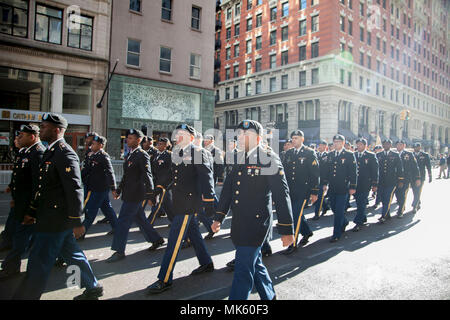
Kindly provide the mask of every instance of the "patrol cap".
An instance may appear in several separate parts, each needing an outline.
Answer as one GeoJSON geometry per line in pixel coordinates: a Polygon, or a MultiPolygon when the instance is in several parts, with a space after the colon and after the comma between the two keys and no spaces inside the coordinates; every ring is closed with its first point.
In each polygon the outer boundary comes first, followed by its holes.
{"type": "Polygon", "coordinates": [[[362,144],[367,145],[367,140],[364,138],[360,138],[362,137],[358,138],[355,142],[356,143],[364,143],[362,144]]]}
{"type": "Polygon", "coordinates": [[[326,140],[320,140],[319,142],[319,146],[320,144],[324,145],[328,145],[328,144],[326,140]]]}
{"type": "Polygon", "coordinates": [[[238,124],[237,129],[249,130],[251,129],[255,130],[258,135],[262,135],[263,133],[263,129],[262,125],[258,122],[254,120],[243,120],[238,124]]]}
{"type": "Polygon", "coordinates": [[[387,143],[392,144],[392,140],[390,139],[385,139],[382,141],[382,145],[383,144],[387,143]]]}
{"type": "Polygon", "coordinates": [[[144,135],[142,131],[135,129],[130,129],[126,132],[126,136],[130,135],[134,135],[138,137],[139,138],[145,137],[144,136],[144,135]]]}
{"type": "Polygon", "coordinates": [[[21,125],[20,128],[19,133],[22,132],[24,132],[34,134],[38,134],[40,130],[38,126],[30,124],[28,125],[21,125]]]}
{"type": "Polygon", "coordinates": [[[191,135],[195,136],[196,130],[191,126],[187,124],[181,124],[176,127],[176,130],[184,130],[191,134],[191,135]]]}
{"type": "Polygon", "coordinates": [[[419,142],[415,142],[417,143],[414,143],[413,147],[416,148],[417,147],[421,147],[421,143],[419,142]]]}
{"type": "Polygon", "coordinates": [[[62,116],[54,113],[44,113],[42,117],[42,121],[48,122],[52,123],[58,127],[66,129],[68,125],[68,123],[66,119],[62,116]]]}
{"type": "Polygon", "coordinates": [[[95,141],[99,143],[104,145],[106,142],[107,141],[105,137],[97,135],[95,137],[94,135],[93,141],[95,141]]]}
{"type": "Polygon", "coordinates": [[[333,137],[333,141],[336,140],[344,141],[346,140],[344,136],[340,134],[338,134],[333,137]]]}
{"type": "Polygon", "coordinates": [[[291,133],[290,137],[292,138],[294,136],[299,136],[304,137],[304,135],[303,131],[299,130],[295,130],[291,133]]]}

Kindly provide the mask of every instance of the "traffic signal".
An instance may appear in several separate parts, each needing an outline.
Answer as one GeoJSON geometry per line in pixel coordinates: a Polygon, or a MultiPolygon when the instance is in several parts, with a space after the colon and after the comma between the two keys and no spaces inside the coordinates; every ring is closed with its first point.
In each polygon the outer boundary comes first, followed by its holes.
{"type": "Polygon", "coordinates": [[[404,109],[404,111],[403,109],[400,113],[400,120],[410,120],[410,114],[411,114],[409,110],[404,109]]]}

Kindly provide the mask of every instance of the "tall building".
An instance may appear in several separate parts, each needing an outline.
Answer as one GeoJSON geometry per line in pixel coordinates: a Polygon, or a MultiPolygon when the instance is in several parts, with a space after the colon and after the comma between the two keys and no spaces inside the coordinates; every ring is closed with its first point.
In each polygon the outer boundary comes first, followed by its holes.
{"type": "Polygon", "coordinates": [[[215,2],[210,0],[161,0],[157,1],[122,0],[113,2],[112,17],[111,50],[111,61],[120,60],[110,86],[108,108],[108,152],[117,159],[126,152],[125,133],[128,128],[144,129],[149,136],[156,138],[160,136],[169,136],[179,123],[201,121],[205,129],[213,127],[214,107],[214,88],[212,71],[214,60],[214,22],[215,2]]]}
{"type": "Polygon", "coordinates": [[[86,132],[93,130],[106,133],[106,109],[99,109],[95,107],[101,96],[105,87],[109,61],[110,16],[111,2],[106,0],[84,1],[80,0],[62,1],[30,0],[0,0],[0,162],[4,170],[10,168],[14,132],[19,129],[21,124],[32,122],[39,123],[44,112],[57,112],[67,118],[69,124],[65,139],[81,156],[86,132]]]}
{"type": "Polygon", "coordinates": [[[216,12],[216,58],[214,79],[216,87],[215,127],[221,130],[232,129],[244,118],[259,120],[266,127],[279,129],[281,140],[286,139],[291,131],[298,128],[304,130],[307,143],[317,143],[320,138],[330,141],[335,133],[342,133],[353,142],[357,136],[367,137],[372,144],[386,137],[396,140],[401,137],[410,143],[421,142],[425,149],[433,154],[447,150],[449,143],[450,112],[449,53],[450,36],[449,0],[338,0],[334,1],[314,0],[223,0],[216,12]]]}

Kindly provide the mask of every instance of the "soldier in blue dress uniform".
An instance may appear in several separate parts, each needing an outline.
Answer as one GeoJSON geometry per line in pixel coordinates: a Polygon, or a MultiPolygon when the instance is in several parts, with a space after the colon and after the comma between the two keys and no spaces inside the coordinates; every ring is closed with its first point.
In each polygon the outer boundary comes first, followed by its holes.
{"type": "Polygon", "coordinates": [[[273,285],[266,268],[262,262],[261,246],[266,239],[272,224],[272,199],[274,200],[278,219],[277,227],[285,248],[293,243],[293,227],[291,203],[286,178],[282,164],[278,156],[271,152],[263,149],[261,145],[263,127],[258,122],[251,120],[244,120],[238,126],[238,138],[241,151],[237,155],[238,164],[233,167],[231,173],[226,177],[212,228],[216,232],[220,231],[220,226],[231,207],[232,212],[231,237],[236,249],[233,281],[229,300],[242,300],[247,299],[254,285],[262,299],[271,300],[276,298],[273,285]]]}
{"type": "Polygon", "coordinates": [[[205,207],[206,214],[212,216],[214,212],[214,199],[215,195],[212,164],[206,150],[193,145],[195,132],[194,128],[186,124],[177,125],[176,137],[177,143],[172,152],[172,169],[173,179],[170,186],[172,192],[174,217],[170,228],[168,242],[158,275],[158,280],[147,288],[147,294],[158,294],[172,287],[173,271],[180,248],[184,238],[189,237],[201,266],[191,272],[195,275],[214,271],[214,265],[199,230],[195,214],[205,207]]]}
{"type": "Polygon", "coordinates": [[[318,200],[314,203],[315,215],[312,220],[318,220],[320,217],[320,215],[325,215],[329,209],[328,202],[326,195],[324,191],[324,183],[326,175],[328,168],[328,160],[327,162],[328,152],[326,151],[328,143],[324,140],[321,140],[318,145],[316,154],[319,162],[320,176],[318,196],[318,200]]]}
{"type": "Polygon", "coordinates": [[[403,186],[396,189],[395,193],[397,200],[398,208],[397,213],[397,217],[401,218],[404,212],[406,202],[407,194],[409,190],[410,186],[414,184],[418,188],[421,184],[421,179],[416,159],[413,154],[405,149],[406,143],[404,140],[398,140],[396,146],[397,146],[397,150],[401,159],[404,172],[403,186]]]}
{"type": "Polygon", "coordinates": [[[309,240],[313,233],[304,216],[304,210],[309,200],[314,203],[318,199],[320,171],[319,164],[315,151],[303,144],[304,138],[304,133],[300,130],[296,130],[291,133],[292,145],[294,147],[286,151],[283,164],[290,193],[291,203],[294,221],[294,243],[285,252],[285,254],[290,254],[296,250],[298,246],[297,241],[300,232],[303,236],[300,245],[305,245],[309,240]]]}
{"type": "Polygon", "coordinates": [[[349,196],[355,193],[357,184],[356,160],[353,152],[344,149],[345,137],[339,134],[333,137],[334,151],[328,154],[328,170],[325,183],[328,184],[328,194],[330,201],[330,206],[334,214],[334,225],[333,234],[329,242],[337,242],[341,236],[349,222],[348,221],[345,216],[345,211],[349,196]]]}
{"type": "Polygon", "coordinates": [[[57,256],[61,256],[68,265],[76,265],[80,271],[80,286],[86,288],[82,295],[75,297],[75,299],[96,299],[103,295],[103,288],[98,282],[85,255],[78,245],[75,239],[83,235],[85,231],[82,221],[83,205],[83,189],[81,185],[81,177],[79,159],[76,153],[64,140],[64,133],[67,127],[67,120],[60,115],[49,113],[43,115],[40,127],[40,138],[50,144],[43,156],[39,171],[37,191],[31,203],[29,212],[24,217],[24,225],[36,223],[33,243],[29,256],[26,276],[17,289],[13,299],[21,299],[32,300],[40,298],[44,290],[57,256]]]}
{"type": "Polygon", "coordinates": [[[398,153],[392,150],[391,151],[392,141],[389,139],[384,139],[382,145],[384,150],[376,154],[379,165],[379,182],[377,192],[379,194],[382,204],[382,211],[381,216],[379,219],[380,223],[384,223],[386,219],[390,219],[390,208],[393,196],[397,187],[402,188],[404,179],[402,162],[398,153]]]}
{"type": "Polygon", "coordinates": [[[375,154],[367,150],[367,140],[363,138],[358,138],[356,141],[357,152],[356,150],[355,155],[357,162],[358,175],[357,182],[357,187],[355,196],[357,207],[357,213],[353,221],[356,225],[353,229],[354,232],[358,232],[367,220],[366,213],[366,208],[368,203],[368,199],[370,188],[374,192],[376,192],[378,184],[378,161],[375,154]]]}
{"type": "Polygon", "coordinates": [[[432,181],[431,162],[429,154],[421,150],[421,144],[417,142],[414,146],[414,155],[418,164],[419,170],[420,172],[421,182],[420,186],[413,184],[412,189],[413,189],[414,199],[412,205],[414,214],[420,209],[420,198],[425,180],[426,173],[428,173],[428,182],[431,183],[432,181]]]}

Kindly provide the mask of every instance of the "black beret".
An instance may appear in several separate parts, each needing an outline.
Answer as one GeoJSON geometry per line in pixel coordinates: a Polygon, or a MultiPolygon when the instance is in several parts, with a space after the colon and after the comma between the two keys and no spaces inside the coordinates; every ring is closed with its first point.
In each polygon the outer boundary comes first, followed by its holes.
{"type": "Polygon", "coordinates": [[[181,124],[176,127],[177,130],[184,130],[191,134],[195,136],[196,130],[191,126],[187,124],[181,124]]]}
{"type": "Polygon", "coordinates": [[[99,135],[95,132],[89,132],[87,133],[86,133],[85,137],[87,138],[92,136],[93,137],[97,136],[99,135]]]}
{"type": "Polygon", "coordinates": [[[94,135],[93,141],[95,141],[101,144],[105,144],[106,142],[106,138],[102,136],[96,135],[95,137],[94,135]]]}
{"type": "Polygon", "coordinates": [[[30,124],[28,125],[21,125],[19,132],[24,132],[34,134],[38,134],[40,130],[38,126],[30,124]]]}
{"type": "Polygon", "coordinates": [[[388,139],[384,139],[382,142],[383,144],[386,143],[392,144],[392,140],[388,139]]]}
{"type": "Polygon", "coordinates": [[[157,140],[160,142],[162,142],[169,143],[169,139],[166,137],[161,137],[157,140]]]}
{"type": "Polygon", "coordinates": [[[310,148],[315,148],[316,146],[316,144],[312,143],[311,145],[310,143],[310,148]]]}
{"type": "Polygon", "coordinates": [[[328,144],[326,140],[320,140],[319,144],[325,145],[329,145],[328,144]]]}
{"type": "Polygon", "coordinates": [[[420,142],[416,142],[414,145],[414,147],[421,147],[421,143],[420,142]]]}
{"type": "Polygon", "coordinates": [[[384,148],[380,145],[376,145],[374,148],[374,150],[382,149],[384,148]]]}
{"type": "Polygon", "coordinates": [[[357,143],[359,142],[365,144],[363,145],[367,145],[367,140],[364,138],[359,137],[361,138],[359,138],[354,142],[357,143]]]}
{"type": "Polygon", "coordinates": [[[333,141],[336,140],[338,140],[345,141],[345,137],[343,135],[339,134],[338,134],[333,137],[333,141]]]}
{"type": "Polygon", "coordinates": [[[402,139],[399,140],[398,141],[397,139],[396,144],[400,144],[398,143],[402,144],[406,144],[406,141],[402,139]]]}
{"type": "Polygon", "coordinates": [[[214,140],[214,136],[212,135],[205,135],[204,138],[206,140],[214,140]]]}
{"type": "Polygon", "coordinates": [[[292,138],[294,136],[299,136],[304,137],[304,135],[303,131],[299,130],[296,130],[292,132],[290,136],[292,138]]]}
{"type": "Polygon", "coordinates": [[[255,130],[258,135],[262,135],[263,131],[263,129],[262,125],[258,122],[254,120],[243,120],[238,124],[237,129],[250,130],[250,129],[255,130]]]}
{"type": "Polygon", "coordinates": [[[144,135],[142,131],[135,129],[130,129],[126,132],[126,136],[131,135],[135,135],[139,138],[145,137],[144,136],[144,135]]]}
{"type": "Polygon", "coordinates": [[[66,119],[62,116],[54,113],[44,113],[42,117],[42,121],[49,122],[54,124],[58,127],[66,129],[68,127],[68,123],[66,119]]]}

